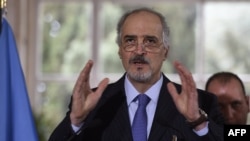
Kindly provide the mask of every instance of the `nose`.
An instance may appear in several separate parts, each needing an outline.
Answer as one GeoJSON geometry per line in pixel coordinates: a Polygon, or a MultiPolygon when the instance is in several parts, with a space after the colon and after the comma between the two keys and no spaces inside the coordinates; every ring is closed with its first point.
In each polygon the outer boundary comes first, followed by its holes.
{"type": "Polygon", "coordinates": [[[135,51],[137,54],[144,54],[148,52],[146,51],[144,45],[142,43],[138,43],[135,51]]]}
{"type": "Polygon", "coordinates": [[[226,120],[230,120],[233,119],[234,115],[234,109],[232,107],[228,106],[227,107],[223,109],[223,112],[225,116],[226,120]]]}

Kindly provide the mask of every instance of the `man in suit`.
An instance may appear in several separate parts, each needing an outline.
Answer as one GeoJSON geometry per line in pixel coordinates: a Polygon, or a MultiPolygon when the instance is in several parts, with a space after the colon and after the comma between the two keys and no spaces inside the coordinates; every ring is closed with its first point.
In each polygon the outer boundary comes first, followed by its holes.
{"type": "Polygon", "coordinates": [[[233,124],[239,125],[243,125],[247,124],[247,120],[249,111],[249,99],[246,93],[244,85],[241,79],[235,74],[231,72],[217,72],[208,78],[205,88],[205,90],[210,92],[216,95],[218,98],[220,109],[223,115],[225,120],[225,124],[230,124],[235,125],[233,124]]]}
{"type": "Polygon", "coordinates": [[[164,17],[160,13],[148,8],[141,8],[125,13],[121,18],[117,27],[117,43],[119,47],[118,53],[122,63],[126,72],[116,83],[109,84],[109,78],[104,78],[99,84],[97,88],[91,89],[89,82],[89,77],[93,62],[92,60],[88,61],[81,73],[75,85],[69,109],[66,116],[54,131],[50,137],[49,141],[63,141],[67,140],[78,141],[136,141],[136,135],[142,135],[146,138],[139,141],[182,141],[223,141],[223,119],[218,107],[215,96],[202,90],[197,89],[191,73],[178,61],[173,63],[180,76],[182,85],[172,82],[162,73],[161,68],[163,63],[167,57],[169,46],[169,29],[164,17]],[[146,116],[147,121],[142,123],[138,128],[145,126],[145,128],[133,130],[137,108],[140,103],[137,96],[145,96],[149,101],[146,107],[146,116]],[[134,133],[140,129],[141,133],[134,133]]]}

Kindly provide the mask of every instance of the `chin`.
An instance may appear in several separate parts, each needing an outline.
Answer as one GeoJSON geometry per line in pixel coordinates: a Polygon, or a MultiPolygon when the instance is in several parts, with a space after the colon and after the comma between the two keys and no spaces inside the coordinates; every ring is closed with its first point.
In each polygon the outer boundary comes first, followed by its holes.
{"type": "Polygon", "coordinates": [[[127,72],[129,77],[134,80],[140,82],[146,82],[152,78],[152,73],[150,72],[140,72],[142,71],[130,72],[131,71],[127,72]]]}

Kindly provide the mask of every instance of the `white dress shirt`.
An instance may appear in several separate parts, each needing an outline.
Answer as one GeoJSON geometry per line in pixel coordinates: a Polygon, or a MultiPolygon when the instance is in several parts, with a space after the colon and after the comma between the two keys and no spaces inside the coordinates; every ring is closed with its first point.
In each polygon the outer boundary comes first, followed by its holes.
{"type": "MultiPolygon", "coordinates": [[[[146,108],[148,118],[147,125],[147,136],[149,136],[149,134],[152,124],[156,108],[160,92],[161,87],[163,82],[163,76],[161,75],[160,79],[153,85],[143,94],[145,94],[151,99],[146,108]]],[[[130,123],[132,127],[133,118],[138,107],[138,99],[137,101],[133,101],[138,94],[140,94],[135,88],[132,84],[128,79],[126,75],[124,84],[125,86],[125,91],[127,99],[127,103],[129,112],[130,123]]],[[[206,127],[198,131],[193,130],[197,135],[202,136],[206,134],[207,134],[208,130],[208,121],[206,127]]],[[[71,125],[73,130],[76,132],[79,130],[84,123],[82,123],[80,127],[76,126],[75,127],[72,123],[71,125]]]]}
{"type": "MultiPolygon", "coordinates": [[[[143,94],[145,94],[151,99],[146,108],[148,118],[147,125],[147,136],[149,136],[149,132],[150,132],[154,116],[158,100],[160,92],[161,87],[163,82],[163,76],[161,75],[160,79],[153,85],[143,94]]],[[[138,94],[140,94],[134,87],[130,81],[128,79],[126,75],[125,82],[125,90],[129,112],[130,121],[131,127],[132,125],[133,119],[136,111],[138,107],[138,99],[137,101],[133,101],[138,94]]],[[[208,133],[208,123],[207,121],[206,127],[198,131],[194,130],[193,130],[197,135],[202,136],[208,133]]]]}

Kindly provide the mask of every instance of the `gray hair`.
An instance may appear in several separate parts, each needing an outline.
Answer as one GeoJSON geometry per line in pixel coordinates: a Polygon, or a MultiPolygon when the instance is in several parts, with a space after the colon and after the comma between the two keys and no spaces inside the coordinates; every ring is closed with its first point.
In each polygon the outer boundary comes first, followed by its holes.
{"type": "Polygon", "coordinates": [[[163,28],[163,34],[162,32],[163,42],[164,45],[167,49],[169,46],[169,37],[170,31],[166,21],[165,22],[165,17],[160,13],[152,9],[145,7],[137,9],[130,11],[126,12],[120,19],[117,25],[117,33],[116,42],[120,47],[121,45],[121,31],[122,27],[124,24],[124,23],[128,16],[132,15],[132,14],[141,12],[143,11],[148,12],[154,14],[159,17],[163,28]]]}

